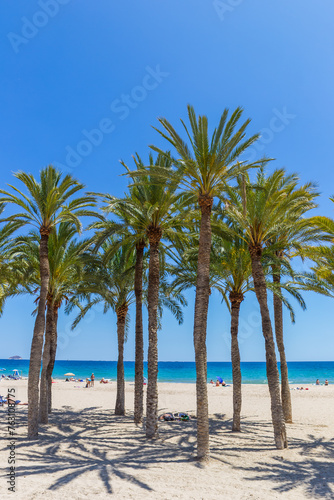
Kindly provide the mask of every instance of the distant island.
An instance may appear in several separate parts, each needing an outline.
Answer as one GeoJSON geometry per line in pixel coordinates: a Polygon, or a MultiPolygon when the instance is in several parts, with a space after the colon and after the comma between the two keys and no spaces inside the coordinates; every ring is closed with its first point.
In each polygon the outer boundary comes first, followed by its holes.
{"type": "Polygon", "coordinates": [[[16,356],[9,357],[8,359],[19,360],[23,359],[22,358],[22,357],[16,355],[16,356]]]}

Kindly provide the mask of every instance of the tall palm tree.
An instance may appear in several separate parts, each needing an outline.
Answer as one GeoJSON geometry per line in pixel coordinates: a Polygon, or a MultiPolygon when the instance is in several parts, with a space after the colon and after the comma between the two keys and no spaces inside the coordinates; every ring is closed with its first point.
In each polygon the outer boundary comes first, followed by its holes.
{"type": "MultiPolygon", "coordinates": [[[[238,331],[240,307],[245,297],[246,292],[255,290],[252,278],[252,269],[250,256],[247,245],[237,232],[231,241],[225,241],[221,243],[220,248],[218,245],[214,254],[214,272],[223,279],[224,294],[229,296],[231,316],[231,352],[233,383],[233,418],[232,431],[240,431],[240,419],[242,398],[241,393],[242,388],[241,381],[240,354],[238,340],[238,331]]],[[[288,309],[294,323],[294,312],[291,305],[288,301],[282,294],[281,288],[294,296],[303,308],[305,307],[302,298],[293,284],[286,282],[279,287],[272,286],[272,283],[268,280],[270,272],[265,268],[266,282],[267,287],[273,292],[274,300],[274,305],[278,300],[282,307],[283,303],[288,309]]],[[[286,271],[282,268],[281,275],[285,275],[286,271]]]]}
{"type": "MultiPolygon", "coordinates": [[[[252,265],[252,274],[256,295],[260,306],[262,321],[262,329],[265,340],[267,375],[271,401],[272,417],[276,447],[280,449],[287,447],[286,431],[279,384],[279,375],[277,365],[273,332],[267,301],[267,288],[262,257],[265,246],[276,239],[280,232],[288,213],[293,221],[297,221],[300,217],[300,206],[301,200],[296,201],[296,197],[290,192],[289,187],[296,176],[286,176],[284,169],[279,169],[267,178],[261,168],[257,177],[257,183],[255,187],[250,185],[248,175],[246,184],[246,176],[238,177],[238,188],[229,191],[231,202],[228,206],[228,214],[234,224],[238,225],[242,232],[242,237],[248,246],[252,265]]],[[[306,197],[308,203],[310,198],[306,197]]]]}
{"type": "Polygon", "coordinates": [[[84,187],[70,175],[64,176],[51,165],[41,170],[39,182],[32,175],[21,171],[13,175],[23,184],[28,193],[27,195],[14,186],[8,185],[14,192],[0,190],[0,203],[9,203],[19,208],[20,212],[3,219],[8,222],[13,222],[22,226],[31,225],[39,230],[40,236],[39,259],[41,283],[38,309],[35,322],[30,355],[28,386],[28,439],[38,439],[39,397],[39,380],[45,323],[45,311],[49,282],[48,242],[50,233],[62,221],[71,221],[80,232],[81,226],[80,215],[90,215],[86,208],[94,206],[95,200],[91,195],[72,199],[74,195],[84,187]]]}
{"type": "Polygon", "coordinates": [[[103,218],[91,225],[91,228],[97,229],[93,238],[95,245],[95,252],[108,238],[117,236],[121,239],[110,248],[110,257],[123,245],[132,245],[136,255],[135,266],[134,287],[136,308],[135,333],[135,376],[134,399],[134,420],[136,424],[140,424],[142,420],[143,414],[144,354],[143,325],[142,313],[143,289],[144,250],[147,244],[140,233],[141,226],[137,216],[141,209],[142,205],[138,205],[137,210],[132,210],[128,199],[132,202],[137,199],[134,196],[123,199],[118,199],[110,195],[100,195],[107,204],[104,210],[112,213],[117,216],[117,222],[103,218]]]}
{"type": "MultiPolygon", "coordinates": [[[[116,241],[110,238],[101,245],[102,250],[97,254],[87,255],[87,259],[85,272],[81,278],[81,284],[78,289],[78,296],[71,299],[67,308],[67,312],[71,311],[74,305],[79,305],[81,310],[73,324],[74,328],[92,306],[100,302],[104,303],[104,312],[111,308],[116,312],[117,318],[118,353],[117,376],[117,392],[115,414],[120,415],[125,415],[124,386],[124,368],[123,357],[126,326],[128,322],[128,310],[134,299],[134,281],[136,257],[132,247],[124,244],[121,248],[116,241]],[[86,301],[85,307],[80,305],[80,301],[86,301]]],[[[184,320],[180,306],[186,305],[186,301],[182,295],[170,287],[163,274],[160,280],[160,287],[158,301],[158,325],[159,327],[163,308],[167,307],[180,323],[184,320]]],[[[147,279],[144,279],[145,287],[143,297],[144,303],[148,303],[147,279]]],[[[99,238],[92,238],[96,242],[99,238]]]]}
{"type": "Polygon", "coordinates": [[[52,374],[56,355],[57,343],[57,326],[59,310],[64,302],[66,303],[71,297],[76,296],[82,279],[84,262],[83,255],[90,243],[88,239],[79,242],[74,238],[77,232],[75,227],[71,223],[65,222],[59,224],[57,231],[53,231],[50,236],[49,245],[50,277],[47,303],[46,326],[44,347],[43,351],[40,396],[40,419],[41,423],[48,423],[48,415],[51,411],[52,405],[52,374]]]}
{"type": "Polygon", "coordinates": [[[148,178],[149,186],[149,195],[145,207],[147,211],[146,222],[146,230],[149,246],[149,255],[148,300],[148,328],[149,334],[148,357],[148,370],[146,428],[146,436],[151,439],[157,437],[158,433],[158,388],[157,384],[158,368],[158,340],[157,336],[158,326],[158,312],[160,269],[159,255],[160,251],[160,242],[162,238],[173,241],[178,239],[177,231],[182,229],[183,224],[180,213],[187,202],[182,193],[177,193],[177,185],[166,178],[162,180],[157,178],[154,170],[157,165],[167,171],[171,170],[171,159],[159,155],[155,165],[151,166],[148,178]]]}
{"type": "MultiPolygon", "coordinates": [[[[251,120],[246,120],[242,125],[238,124],[243,112],[242,108],[237,108],[228,119],[228,109],[225,109],[215,130],[210,141],[208,129],[208,121],[206,116],[197,116],[192,106],[188,105],[188,114],[190,125],[190,131],[181,119],[191,146],[184,141],[169,122],[164,118],[158,119],[164,130],[158,131],[174,148],[178,156],[174,161],[177,166],[175,174],[180,186],[188,193],[192,195],[192,202],[197,201],[201,216],[194,319],[194,341],[196,368],[197,418],[197,458],[203,462],[209,459],[209,430],[207,384],[207,365],[206,342],[207,319],[209,296],[210,253],[211,245],[211,214],[214,197],[219,196],[225,189],[227,184],[239,173],[245,171],[253,165],[238,161],[243,153],[259,138],[258,134],[246,139],[246,130],[251,120]]],[[[164,154],[160,148],[151,145],[151,148],[159,153],[164,154]]],[[[156,172],[163,176],[165,172],[156,172]]]]}
{"type": "MultiPolygon", "coordinates": [[[[240,307],[246,292],[253,289],[251,274],[251,263],[247,246],[242,239],[233,236],[228,239],[222,239],[220,233],[224,226],[215,224],[215,232],[211,249],[210,268],[210,290],[215,289],[221,294],[228,307],[231,314],[231,353],[233,384],[233,418],[232,431],[240,431],[241,395],[241,379],[240,354],[238,340],[238,330],[240,307]]],[[[177,258],[174,257],[176,264],[173,269],[175,276],[173,286],[182,290],[196,286],[198,239],[191,241],[188,249],[177,258]]]]}
{"type": "Polygon", "coordinates": [[[117,321],[118,358],[117,367],[117,391],[115,409],[115,415],[125,415],[125,391],[124,368],[124,345],[126,338],[126,330],[128,323],[128,310],[134,299],[134,266],[135,258],[134,253],[124,246],[120,248],[115,252],[111,253],[110,250],[114,245],[114,241],[110,239],[102,243],[101,250],[98,254],[87,254],[87,260],[84,273],[81,284],[78,288],[78,296],[72,299],[67,311],[71,311],[74,305],[79,305],[81,310],[72,325],[73,329],[92,307],[99,303],[103,304],[105,313],[111,309],[116,313],[117,321]],[[81,306],[79,301],[86,301],[85,305],[81,306]]]}
{"type": "MultiPolygon", "coordinates": [[[[273,250],[275,259],[271,266],[273,283],[279,291],[282,287],[282,280],[283,268],[293,256],[296,256],[296,247],[306,242],[320,237],[319,232],[316,228],[312,227],[312,220],[308,218],[297,220],[287,217],[285,226],[281,225],[281,235],[269,244],[269,252],[272,244],[276,249],[273,250]]],[[[283,302],[282,297],[277,293],[273,293],[275,336],[280,358],[281,386],[281,393],[283,410],[285,422],[292,423],[292,411],[291,396],[288,377],[288,369],[285,352],[283,330],[283,302]]],[[[300,296],[296,290],[302,287],[297,283],[306,276],[295,276],[292,272],[292,287],[288,288],[291,293],[294,289],[296,294],[300,296]]],[[[303,301],[299,301],[303,307],[303,301]]]]}
{"type": "MultiPolygon", "coordinates": [[[[76,227],[71,222],[62,222],[52,231],[48,242],[50,273],[49,288],[47,298],[47,304],[45,334],[45,340],[43,349],[40,391],[40,404],[39,411],[41,423],[48,424],[48,413],[51,413],[52,399],[52,374],[56,355],[57,343],[57,330],[58,312],[63,302],[67,302],[70,297],[75,296],[82,279],[82,271],[84,262],[83,255],[90,244],[90,240],[84,240],[78,243],[74,237],[77,233],[76,227]]],[[[33,230],[28,236],[15,238],[14,247],[11,253],[14,268],[22,267],[22,263],[25,264],[19,280],[19,286],[15,290],[14,294],[35,294],[39,292],[41,284],[39,268],[39,234],[33,230]]],[[[38,296],[35,302],[40,301],[38,296]]]]}
{"type": "MultiPolygon", "coordinates": [[[[173,176],[172,161],[168,154],[159,154],[156,160],[150,155],[148,168],[127,173],[135,180],[135,185],[138,190],[138,200],[144,199],[140,219],[140,231],[137,235],[144,241],[148,241],[149,251],[148,306],[149,332],[148,361],[147,407],[146,424],[146,437],[151,438],[157,437],[158,431],[158,388],[157,384],[158,366],[158,354],[157,343],[159,288],[160,274],[160,255],[161,240],[175,242],[183,239],[182,230],[185,226],[184,217],[179,216],[189,203],[189,197],[178,191],[178,183],[173,176]]],[[[133,203],[129,200],[129,209],[138,211],[138,202],[136,199],[133,203]]]]}
{"type": "Polygon", "coordinates": [[[223,283],[220,285],[223,289],[224,296],[228,295],[230,303],[231,319],[231,352],[233,387],[233,416],[232,431],[236,432],[240,432],[240,421],[242,398],[242,379],[240,363],[240,354],[238,337],[240,306],[244,299],[246,293],[253,289],[251,266],[250,258],[247,246],[240,236],[234,236],[233,241],[218,241],[214,248],[213,262],[214,272],[220,279],[223,283]]]}
{"type": "MultiPolygon", "coordinates": [[[[94,237],[95,249],[98,249],[105,240],[116,235],[119,239],[119,245],[133,245],[136,253],[134,287],[136,304],[135,335],[135,376],[134,399],[134,423],[141,424],[143,415],[144,353],[143,326],[142,311],[143,279],[143,272],[144,252],[147,245],[147,238],[145,222],[145,217],[146,213],[143,207],[148,197],[146,190],[148,186],[148,182],[142,182],[138,185],[133,185],[129,186],[129,194],[124,198],[120,199],[108,194],[99,194],[104,203],[103,210],[116,216],[117,221],[111,220],[104,218],[92,224],[92,228],[97,229],[94,237]]],[[[137,154],[133,157],[138,170],[143,168],[143,162],[137,154]]],[[[111,251],[117,251],[118,246],[115,244],[111,251]]],[[[130,171],[125,163],[121,162],[128,172],[130,171]]],[[[132,174],[132,181],[136,181],[136,177],[132,174]]],[[[154,162],[151,156],[150,161],[154,162]]]]}
{"type": "MultiPolygon", "coordinates": [[[[288,291],[295,294],[296,299],[304,306],[302,299],[296,288],[296,280],[301,279],[295,275],[290,263],[291,259],[306,245],[320,237],[320,232],[313,218],[308,218],[304,215],[316,206],[314,199],[318,195],[313,184],[309,183],[303,186],[298,187],[299,179],[295,174],[281,179],[280,189],[284,191],[285,196],[289,197],[289,203],[285,205],[287,210],[285,217],[281,217],[279,230],[266,244],[265,253],[271,268],[274,287],[278,292],[281,288],[281,280],[284,269],[291,275],[294,285],[289,284],[288,291]]],[[[284,345],[283,332],[283,300],[279,293],[273,293],[275,335],[280,357],[281,385],[281,394],[284,417],[286,422],[292,423],[292,413],[291,396],[288,377],[288,370],[284,345]]]]}

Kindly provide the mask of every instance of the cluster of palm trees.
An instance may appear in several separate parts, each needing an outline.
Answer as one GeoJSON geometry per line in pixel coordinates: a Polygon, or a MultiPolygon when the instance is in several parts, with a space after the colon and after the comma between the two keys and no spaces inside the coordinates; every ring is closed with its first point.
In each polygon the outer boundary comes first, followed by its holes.
{"type": "Polygon", "coordinates": [[[1,310],[6,297],[22,293],[37,293],[36,317],[31,348],[28,388],[28,438],[38,438],[38,423],[47,423],[52,406],[51,379],[56,354],[58,312],[63,303],[67,313],[78,310],[73,328],[96,303],[102,303],[105,311],[111,309],[116,313],[118,346],[116,415],[125,415],[125,401],[123,352],[129,320],[129,307],[135,302],[135,375],[134,420],[137,425],[142,422],[144,410],[143,397],[144,333],[142,311],[144,303],[148,310],[148,375],[145,428],[147,438],[157,438],[158,432],[158,336],[163,308],[168,307],[181,324],[183,306],[188,305],[182,292],[191,286],[196,289],[193,333],[196,367],[197,435],[197,458],[205,462],[209,457],[209,417],[207,387],[207,356],[206,345],[208,309],[211,290],[215,289],[221,294],[231,313],[231,354],[233,374],[233,431],[241,431],[241,378],[238,330],[240,308],[247,292],[255,291],[261,314],[275,443],[278,450],[287,447],[286,423],[292,421],[292,414],[287,365],[283,337],[283,306],[287,306],[293,320],[295,315],[286,294],[296,299],[305,308],[301,291],[311,290],[329,295],[333,292],[334,247],[329,244],[334,235],[334,222],[325,217],[310,216],[309,212],[316,207],[317,192],[313,184],[300,185],[298,175],[289,175],[281,168],[267,174],[268,159],[262,158],[252,163],[247,162],[247,150],[260,136],[246,136],[250,120],[241,123],[243,109],[237,108],[231,115],[226,108],[210,138],[206,116],[196,116],[193,108],[188,106],[189,127],[181,120],[185,136],[184,140],[166,119],[158,119],[162,129],[156,129],[168,145],[168,151],[152,146],[147,163],[135,154],[133,170],[122,161],[129,182],[128,191],[121,199],[105,193],[81,193],[85,187],[68,174],[64,176],[51,166],[42,170],[38,181],[31,175],[20,172],[14,175],[24,185],[25,193],[12,185],[9,191],[0,190],[2,226],[0,233],[0,304],[1,310]],[[296,258],[311,259],[315,262],[308,273],[296,273],[294,266],[296,258]],[[89,217],[90,238],[80,238],[83,217],[89,217]],[[14,204],[19,212],[6,216],[3,211],[6,204],[14,204]],[[270,316],[268,299],[273,296],[274,328],[270,316]],[[16,237],[17,230],[30,225],[30,232],[16,237]],[[280,357],[281,386],[276,355],[275,338],[280,357]],[[101,201],[101,211],[96,208],[101,201]]]}

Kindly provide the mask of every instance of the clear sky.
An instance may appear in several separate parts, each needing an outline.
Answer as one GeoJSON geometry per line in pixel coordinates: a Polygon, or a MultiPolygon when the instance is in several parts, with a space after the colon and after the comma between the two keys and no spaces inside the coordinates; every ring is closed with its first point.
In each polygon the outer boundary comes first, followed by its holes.
{"type": "MultiPolygon", "coordinates": [[[[179,0],[160,1],[152,0],[111,2],[107,0],[85,2],[77,0],[2,0],[0,7],[0,145],[1,187],[13,182],[12,173],[20,169],[38,175],[39,169],[51,163],[74,175],[92,191],[101,191],[121,196],[126,188],[126,178],[118,176],[123,172],[118,159],[131,163],[131,155],[136,151],[145,158],[150,144],[164,145],[152,128],[158,116],[165,116],[177,127],[179,118],[186,118],[186,103],[194,105],[196,112],[208,115],[211,126],[215,126],[224,108],[245,107],[245,117],[252,117],[251,132],[262,131],[262,137],[253,155],[267,155],[277,159],[271,167],[285,167],[288,172],[299,172],[302,181],[317,181],[321,194],[318,212],[333,217],[334,205],[327,199],[334,193],[333,172],[333,150],[334,5],[332,0],[313,1],[309,0],[223,0],[219,1],[179,0]]],[[[309,294],[305,296],[308,308],[305,313],[297,309],[297,320],[294,326],[285,317],[285,335],[288,360],[334,360],[333,314],[334,300],[309,294]]],[[[60,313],[58,359],[117,359],[116,316],[95,311],[74,332],[70,331],[71,320],[60,313]]],[[[18,354],[25,358],[29,357],[33,325],[33,298],[27,297],[9,301],[0,323],[0,359],[18,354]]],[[[159,360],[193,361],[194,357],[192,338],[194,294],[191,290],[183,326],[179,326],[167,312],[164,317],[163,329],[159,334],[159,360]]],[[[254,296],[249,295],[241,307],[241,354],[244,361],[264,361],[264,343],[260,329],[258,307],[254,296]]],[[[229,313],[214,293],[210,299],[208,331],[208,361],[229,360],[229,313]]],[[[132,320],[125,352],[125,360],[134,360],[134,324],[132,320]]]]}

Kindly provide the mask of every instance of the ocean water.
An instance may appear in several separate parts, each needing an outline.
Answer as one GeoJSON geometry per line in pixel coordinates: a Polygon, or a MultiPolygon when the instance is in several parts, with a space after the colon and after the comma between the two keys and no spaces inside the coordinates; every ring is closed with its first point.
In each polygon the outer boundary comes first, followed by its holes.
{"type": "MultiPolygon", "coordinates": [[[[97,380],[103,377],[116,380],[117,361],[55,361],[55,366],[53,374],[53,378],[65,379],[65,373],[71,372],[75,374],[75,378],[85,378],[94,373],[97,380]]],[[[314,383],[318,377],[322,384],[327,378],[330,383],[334,383],[334,362],[289,362],[288,365],[290,383],[299,384],[314,383]]],[[[195,362],[159,362],[159,369],[158,378],[159,382],[194,383],[196,380],[195,362]]],[[[241,365],[243,383],[252,383],[260,384],[267,383],[266,376],[266,367],[264,362],[242,362],[241,365]]],[[[230,362],[208,362],[207,367],[208,382],[211,379],[215,381],[217,376],[222,377],[228,383],[232,383],[232,367],[230,362]]],[[[5,367],[5,371],[0,371],[0,375],[12,374],[12,369],[17,369],[21,371],[23,376],[27,377],[29,368],[29,360],[10,360],[0,360],[0,369],[5,367]]],[[[126,381],[134,381],[134,362],[128,361],[124,363],[125,367],[125,377],[126,381]]],[[[147,376],[147,363],[144,363],[144,375],[147,376]]]]}

